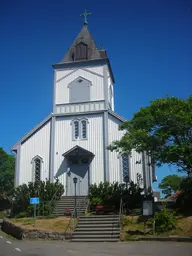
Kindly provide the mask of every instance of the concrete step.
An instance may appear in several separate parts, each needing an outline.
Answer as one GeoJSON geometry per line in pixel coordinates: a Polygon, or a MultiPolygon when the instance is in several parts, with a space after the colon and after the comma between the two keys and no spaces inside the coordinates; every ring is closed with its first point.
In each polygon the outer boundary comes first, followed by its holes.
{"type": "Polygon", "coordinates": [[[94,235],[95,236],[100,236],[101,234],[105,236],[118,236],[120,235],[120,231],[118,230],[102,231],[103,232],[99,231],[94,231],[96,230],[89,231],[91,230],[85,231],[78,231],[76,229],[74,235],[77,236],[75,235],[82,236],[89,236],[89,237],[94,235]]]}
{"type": "MultiPolygon", "coordinates": [[[[64,213],[54,213],[53,211],[52,215],[57,216],[63,216],[64,217],[65,216],[64,213]]],[[[86,213],[82,212],[78,212],[77,214],[77,218],[78,217],[82,216],[86,213]]],[[[70,217],[69,215],[68,217],[70,217]]],[[[66,215],[66,217],[67,217],[67,216],[66,215]]]]}
{"type": "MultiPolygon", "coordinates": [[[[68,208],[73,209],[76,207],[73,205],[58,205],[54,208],[61,209],[63,209],[68,208]]],[[[77,205],[77,209],[83,209],[86,207],[80,206],[82,207],[78,206],[77,205]]]]}
{"type": "MultiPolygon", "coordinates": [[[[75,203],[76,202],[72,202],[70,201],[68,202],[58,202],[57,205],[62,205],[60,206],[67,205],[73,205],[74,207],[75,203]]],[[[77,206],[81,206],[86,205],[82,202],[83,203],[79,202],[81,203],[77,202],[76,204],[77,206]]]]}
{"type": "Polygon", "coordinates": [[[113,223],[115,222],[119,222],[119,219],[117,218],[87,218],[89,217],[85,218],[85,216],[82,216],[79,220],[79,222],[84,222],[97,223],[101,222],[101,223],[105,222],[109,222],[113,223]]]}
{"type": "MultiPolygon", "coordinates": [[[[75,204],[75,200],[61,200],[56,203],[61,204],[67,204],[68,203],[75,204]]],[[[85,202],[82,200],[77,200],[76,203],[78,204],[82,204],[85,202]]]]}
{"type": "Polygon", "coordinates": [[[119,242],[119,238],[103,238],[105,239],[101,238],[81,238],[83,239],[77,238],[73,238],[72,236],[71,242],[119,242]]]}
{"type": "Polygon", "coordinates": [[[79,224],[78,222],[78,228],[92,228],[90,227],[94,228],[98,228],[96,227],[100,228],[98,227],[107,228],[114,228],[112,227],[117,228],[119,227],[119,224],[114,224],[116,225],[110,224],[79,224]]]}
{"type": "MultiPolygon", "coordinates": [[[[75,199],[75,196],[62,196],[60,199],[62,200],[63,199],[75,199]]],[[[88,197],[84,196],[76,196],[76,199],[85,199],[88,197]]]]}
{"type": "Polygon", "coordinates": [[[90,238],[101,238],[99,239],[103,238],[101,239],[112,238],[118,238],[119,236],[119,234],[110,235],[108,234],[104,235],[106,234],[100,234],[102,233],[97,234],[93,234],[83,235],[85,234],[77,235],[75,232],[72,237],[73,238],[83,238],[81,239],[85,238],[83,239],[90,238]]]}
{"type": "Polygon", "coordinates": [[[94,221],[88,220],[87,221],[81,220],[79,218],[78,223],[78,224],[85,225],[83,224],[88,225],[88,224],[93,225],[93,224],[96,225],[111,224],[112,225],[119,224],[119,221],[115,221],[105,220],[94,221]]]}
{"type": "Polygon", "coordinates": [[[89,218],[91,219],[104,218],[102,219],[107,218],[115,218],[119,219],[119,215],[92,215],[88,216],[81,217],[83,218],[89,218]]]}
{"type": "Polygon", "coordinates": [[[120,232],[120,228],[118,227],[102,227],[104,226],[100,227],[95,227],[89,226],[91,227],[86,227],[82,228],[84,227],[78,227],[77,225],[75,232],[93,232],[91,231],[96,232],[109,232],[107,231],[111,232],[111,230],[120,232]]]}
{"type": "MultiPolygon", "coordinates": [[[[56,207],[55,210],[60,211],[66,211],[67,209],[68,208],[71,210],[69,211],[73,211],[75,208],[74,207],[56,207]]],[[[82,207],[80,208],[76,208],[78,211],[83,211],[81,210],[85,211],[86,210],[82,207]]]]}

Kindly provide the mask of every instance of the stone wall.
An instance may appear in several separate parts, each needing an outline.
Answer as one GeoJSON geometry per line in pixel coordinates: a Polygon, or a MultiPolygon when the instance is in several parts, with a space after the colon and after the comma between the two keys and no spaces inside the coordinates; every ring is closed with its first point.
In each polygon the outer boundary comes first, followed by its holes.
{"type": "Polygon", "coordinates": [[[7,220],[4,219],[2,225],[2,231],[18,239],[22,239],[23,235],[23,229],[20,227],[19,227],[12,223],[7,220]]]}
{"type": "Polygon", "coordinates": [[[49,231],[33,229],[25,229],[18,226],[4,219],[2,225],[2,231],[18,239],[39,240],[63,240],[70,239],[70,235],[69,233],[61,232],[63,233],[59,232],[49,231]]]}

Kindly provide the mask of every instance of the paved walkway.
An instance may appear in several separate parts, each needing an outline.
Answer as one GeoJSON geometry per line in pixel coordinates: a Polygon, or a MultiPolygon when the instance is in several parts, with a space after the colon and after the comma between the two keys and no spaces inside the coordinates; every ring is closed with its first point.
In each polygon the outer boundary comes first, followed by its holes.
{"type": "Polygon", "coordinates": [[[76,256],[123,256],[159,256],[192,256],[192,243],[180,243],[158,242],[146,242],[110,243],[75,243],[47,241],[48,242],[40,241],[24,241],[12,240],[4,235],[3,233],[0,233],[0,256],[13,256],[17,255],[34,256],[76,256]]]}

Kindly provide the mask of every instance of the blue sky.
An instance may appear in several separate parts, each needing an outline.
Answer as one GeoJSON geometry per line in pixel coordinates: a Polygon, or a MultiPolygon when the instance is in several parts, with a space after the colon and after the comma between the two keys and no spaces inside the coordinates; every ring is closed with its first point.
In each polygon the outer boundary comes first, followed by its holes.
{"type": "MultiPolygon", "coordinates": [[[[52,110],[53,73],[52,64],[60,61],[82,27],[83,21],[80,15],[85,8],[93,13],[89,20],[89,28],[99,48],[103,43],[108,53],[116,80],[115,89],[115,106],[116,112],[129,119],[140,107],[148,105],[150,101],[159,97],[164,97],[166,93],[171,96],[188,97],[192,90],[192,77],[191,73],[192,67],[192,2],[188,0],[133,0],[129,1],[115,0],[79,1],[75,0],[71,1],[20,0],[16,1],[5,0],[0,2],[0,50],[1,62],[0,75],[1,79],[0,102],[1,115],[0,136],[0,146],[9,152],[12,145],[16,142],[26,133],[48,115],[52,110]]],[[[157,170],[159,179],[168,174],[174,172],[174,168],[165,167],[157,170]]]]}

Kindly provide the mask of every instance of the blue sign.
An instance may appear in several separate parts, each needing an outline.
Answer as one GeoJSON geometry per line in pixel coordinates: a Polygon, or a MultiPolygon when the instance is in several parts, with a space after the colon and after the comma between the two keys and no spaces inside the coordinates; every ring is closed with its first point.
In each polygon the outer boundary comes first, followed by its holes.
{"type": "Polygon", "coordinates": [[[30,204],[31,204],[35,205],[33,204],[39,204],[39,198],[30,198],[30,204]]]}

